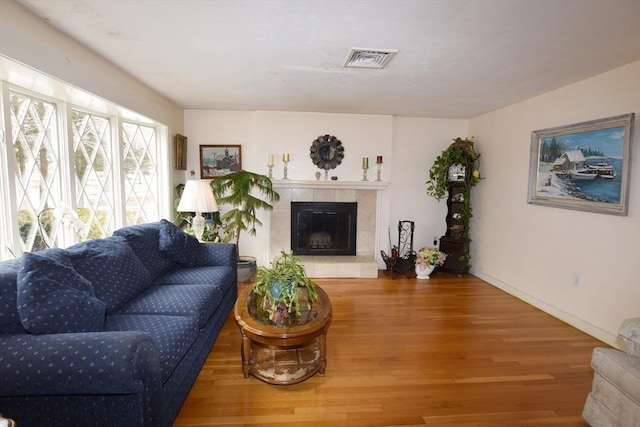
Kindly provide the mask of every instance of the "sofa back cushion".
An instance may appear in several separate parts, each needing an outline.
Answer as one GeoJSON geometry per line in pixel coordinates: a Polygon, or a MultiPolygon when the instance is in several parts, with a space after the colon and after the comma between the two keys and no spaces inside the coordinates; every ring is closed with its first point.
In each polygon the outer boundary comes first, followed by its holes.
{"type": "Polygon", "coordinates": [[[198,260],[198,256],[201,244],[196,237],[187,234],[181,229],[172,223],[164,219],[160,221],[159,230],[159,249],[164,255],[183,267],[196,267],[198,260]]]}
{"type": "Polygon", "coordinates": [[[107,238],[91,240],[74,245],[67,249],[71,262],[78,273],[91,282],[95,290],[95,295],[107,304],[107,313],[113,313],[133,298],[141,293],[152,284],[152,278],[149,272],[135,254],[122,236],[112,236],[107,238]]]}
{"type": "Polygon", "coordinates": [[[136,255],[142,262],[150,273],[153,279],[173,269],[178,267],[174,261],[164,255],[159,249],[160,222],[154,222],[124,227],[115,231],[113,236],[121,236],[133,250],[136,255]]]}
{"type": "Polygon", "coordinates": [[[21,264],[21,259],[13,259],[0,262],[0,334],[15,333],[24,333],[20,320],[19,314],[17,310],[17,293],[16,289],[17,277],[21,264]]]}
{"type": "Polygon", "coordinates": [[[68,258],[59,261],[39,254],[24,253],[23,262],[17,277],[17,305],[22,325],[28,332],[39,334],[101,331],[104,325],[106,304],[95,297],[93,285],[74,270],[68,258]]]}
{"type": "MultiPolygon", "coordinates": [[[[21,323],[17,307],[17,279],[18,273],[23,263],[23,257],[13,259],[0,262],[0,334],[11,333],[24,333],[25,331],[21,323]]],[[[59,262],[70,262],[65,250],[57,248],[53,248],[38,252],[39,255],[48,257],[59,262]]]]}

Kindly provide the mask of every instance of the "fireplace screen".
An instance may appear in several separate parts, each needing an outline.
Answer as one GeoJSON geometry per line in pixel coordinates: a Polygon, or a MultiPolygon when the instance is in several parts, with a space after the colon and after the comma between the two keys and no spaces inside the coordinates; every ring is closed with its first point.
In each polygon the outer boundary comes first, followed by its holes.
{"type": "Polygon", "coordinates": [[[291,202],[291,247],[294,254],[299,255],[356,255],[356,235],[357,203],[325,202],[291,202]]]}

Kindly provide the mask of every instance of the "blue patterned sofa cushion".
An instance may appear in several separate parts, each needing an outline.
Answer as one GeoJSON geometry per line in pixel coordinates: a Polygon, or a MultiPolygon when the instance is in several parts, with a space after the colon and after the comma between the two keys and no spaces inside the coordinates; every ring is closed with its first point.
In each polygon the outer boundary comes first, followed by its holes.
{"type": "Polygon", "coordinates": [[[11,333],[23,333],[25,332],[22,326],[17,308],[17,275],[22,263],[22,259],[11,259],[0,263],[0,334],[11,333]]]}
{"type": "Polygon", "coordinates": [[[106,331],[143,331],[149,334],[158,349],[160,362],[161,377],[163,384],[169,378],[177,365],[190,348],[198,335],[197,321],[191,317],[173,316],[129,314],[108,315],[104,326],[106,331]]]}
{"type": "Polygon", "coordinates": [[[152,279],[150,274],[122,237],[113,236],[103,239],[97,239],[84,242],[68,248],[68,253],[75,270],[92,283],[97,297],[104,301],[107,305],[107,313],[115,312],[123,305],[152,285],[152,279]]]}
{"type": "Polygon", "coordinates": [[[149,223],[129,226],[116,230],[112,235],[123,237],[139,259],[140,259],[150,273],[153,279],[160,275],[177,267],[176,263],[161,252],[159,248],[160,224],[158,221],[153,223],[149,223]]]}
{"type": "Polygon", "coordinates": [[[73,269],[68,261],[61,263],[49,257],[36,254],[27,253],[23,254],[23,264],[17,275],[17,305],[22,325],[28,332],[40,334],[101,331],[104,323],[106,304],[94,296],[94,290],[92,284],[73,269]]]}
{"type": "Polygon", "coordinates": [[[225,291],[224,284],[229,282],[217,282],[210,284],[172,285],[156,286],[150,289],[122,308],[120,313],[135,314],[155,314],[187,316],[197,319],[199,328],[204,327],[212,316],[222,301],[225,291]]]}
{"type": "MultiPolygon", "coordinates": [[[[22,258],[3,261],[0,265],[0,333],[24,333],[25,331],[20,320],[20,316],[17,307],[17,276],[23,262],[22,258]]],[[[66,250],[55,248],[38,251],[38,255],[48,257],[65,265],[71,266],[66,250]]]]}
{"type": "Polygon", "coordinates": [[[169,272],[156,279],[155,284],[160,285],[174,285],[197,284],[220,283],[230,283],[235,282],[237,269],[238,268],[226,266],[204,266],[200,267],[195,267],[187,269],[180,269],[169,272]]]}
{"type": "Polygon", "coordinates": [[[196,265],[198,260],[194,255],[199,253],[199,249],[200,243],[196,237],[189,235],[169,221],[163,219],[160,221],[159,238],[159,249],[163,254],[183,267],[192,267],[196,265]]]}

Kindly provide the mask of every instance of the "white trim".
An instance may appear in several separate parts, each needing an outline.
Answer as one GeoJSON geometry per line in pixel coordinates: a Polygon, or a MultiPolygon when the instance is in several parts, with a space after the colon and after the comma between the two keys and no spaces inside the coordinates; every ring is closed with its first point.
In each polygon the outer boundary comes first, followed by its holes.
{"type": "Polygon", "coordinates": [[[471,271],[473,275],[504,291],[513,296],[543,311],[548,314],[557,318],[581,331],[586,333],[611,346],[618,348],[617,339],[617,335],[603,330],[598,327],[587,322],[559,308],[549,304],[510,285],[492,276],[474,271],[471,271]]]}
{"type": "Polygon", "coordinates": [[[328,181],[290,180],[273,180],[273,188],[292,189],[345,189],[368,190],[383,190],[391,183],[383,181],[328,181]]]}

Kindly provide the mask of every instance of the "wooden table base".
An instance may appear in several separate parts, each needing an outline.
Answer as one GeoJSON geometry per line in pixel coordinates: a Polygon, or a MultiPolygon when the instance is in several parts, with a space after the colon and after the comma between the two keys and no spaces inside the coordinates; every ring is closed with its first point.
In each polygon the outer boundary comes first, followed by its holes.
{"type": "Polygon", "coordinates": [[[241,350],[243,375],[246,379],[252,376],[271,384],[284,385],[296,384],[305,380],[316,374],[324,375],[326,367],[326,335],[331,320],[332,312],[331,302],[325,292],[317,286],[319,308],[316,317],[306,324],[290,327],[283,327],[264,324],[250,315],[247,305],[252,287],[248,286],[239,292],[234,314],[242,335],[242,346],[241,350]]]}

